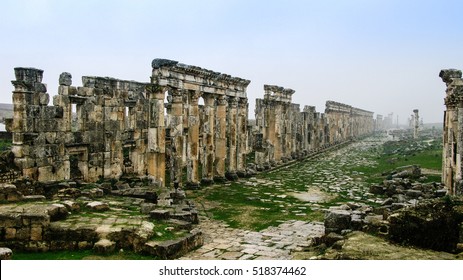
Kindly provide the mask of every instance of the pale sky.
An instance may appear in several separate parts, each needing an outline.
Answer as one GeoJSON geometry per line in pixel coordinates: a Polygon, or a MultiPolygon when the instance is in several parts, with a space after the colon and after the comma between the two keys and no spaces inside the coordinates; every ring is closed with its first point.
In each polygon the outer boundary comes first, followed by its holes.
{"type": "Polygon", "coordinates": [[[151,61],[155,58],[165,58],[251,80],[248,90],[250,105],[250,118],[254,118],[255,99],[263,97],[263,84],[273,84],[294,89],[293,102],[303,105],[314,105],[319,112],[323,112],[328,99],[386,115],[392,112],[399,115],[400,123],[405,123],[413,109],[418,109],[425,122],[443,122],[445,86],[438,76],[440,70],[446,68],[463,69],[463,0],[424,0],[418,1],[396,0],[359,0],[253,1],[249,0],[229,1],[178,0],[149,1],[26,0],[1,0],[0,5],[0,35],[2,39],[0,57],[0,103],[12,103],[11,94],[15,67],[36,67],[44,70],[44,82],[48,84],[48,91],[52,96],[57,93],[59,73],[70,72],[73,76],[73,85],[81,86],[81,76],[108,76],[121,79],[148,82],[151,74],[151,61]]]}

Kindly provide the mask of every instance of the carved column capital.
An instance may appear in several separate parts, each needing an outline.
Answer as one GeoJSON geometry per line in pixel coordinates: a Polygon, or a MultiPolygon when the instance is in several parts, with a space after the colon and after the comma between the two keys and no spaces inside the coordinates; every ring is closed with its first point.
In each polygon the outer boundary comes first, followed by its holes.
{"type": "Polygon", "coordinates": [[[238,103],[241,108],[243,108],[247,107],[248,103],[248,99],[246,98],[239,98],[238,103]]]}
{"type": "Polygon", "coordinates": [[[217,99],[217,105],[220,106],[226,106],[227,104],[227,100],[226,96],[222,95],[218,95],[216,101],[217,99]]]}
{"type": "Polygon", "coordinates": [[[169,98],[168,98],[170,103],[183,103],[183,92],[180,90],[176,88],[169,88],[168,92],[169,94],[169,98]]]}
{"type": "Polygon", "coordinates": [[[190,101],[191,104],[194,105],[198,105],[198,101],[201,96],[202,95],[200,91],[189,91],[190,101]]]}
{"type": "Polygon", "coordinates": [[[236,108],[238,104],[238,98],[236,97],[231,96],[229,97],[228,98],[228,104],[229,104],[231,108],[236,108]]]}

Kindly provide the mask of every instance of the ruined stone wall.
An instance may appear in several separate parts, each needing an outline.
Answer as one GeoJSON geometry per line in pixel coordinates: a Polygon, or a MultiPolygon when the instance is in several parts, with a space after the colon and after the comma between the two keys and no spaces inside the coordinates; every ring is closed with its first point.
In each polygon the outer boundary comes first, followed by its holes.
{"type": "Polygon", "coordinates": [[[98,77],[82,77],[83,87],[73,87],[70,73],[64,73],[60,76],[58,94],[53,97],[53,106],[48,105],[50,97],[42,80],[43,70],[31,68],[16,68],[13,94],[14,118],[8,122],[8,130],[12,132],[14,161],[25,177],[40,181],[55,181],[71,179],[81,179],[85,181],[96,181],[100,179],[117,178],[124,174],[149,175],[161,185],[168,184],[175,187],[186,185],[197,186],[201,181],[210,182],[215,179],[236,179],[238,175],[246,175],[246,155],[248,148],[247,126],[248,108],[246,89],[250,81],[165,59],[154,59],[151,83],[143,83],[98,77]],[[201,98],[203,105],[198,104],[201,98]]]}
{"type": "Polygon", "coordinates": [[[442,181],[448,189],[451,194],[455,195],[459,195],[463,194],[462,165],[463,133],[462,134],[463,120],[463,85],[462,72],[459,70],[451,69],[441,70],[439,75],[446,85],[446,95],[445,100],[446,110],[444,113],[444,125],[443,150],[442,181]]]}
{"type": "Polygon", "coordinates": [[[8,128],[13,134],[12,152],[15,156],[14,162],[22,171],[22,175],[38,181],[55,181],[71,179],[82,179],[86,181],[96,181],[100,178],[116,178],[127,172],[143,175],[147,173],[145,164],[146,159],[147,128],[149,112],[145,89],[146,84],[109,78],[93,77],[82,77],[83,87],[72,87],[70,73],[63,73],[60,78],[60,84],[57,95],[53,97],[53,106],[48,106],[49,98],[46,87],[42,82],[43,70],[28,68],[15,68],[16,80],[12,82],[15,87],[13,94],[14,117],[8,128]]]}

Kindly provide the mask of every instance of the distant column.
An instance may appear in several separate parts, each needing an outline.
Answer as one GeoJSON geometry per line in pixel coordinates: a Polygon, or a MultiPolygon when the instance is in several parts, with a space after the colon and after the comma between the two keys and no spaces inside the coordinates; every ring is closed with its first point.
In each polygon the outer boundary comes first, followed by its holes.
{"type": "Polygon", "coordinates": [[[418,116],[419,111],[420,110],[417,109],[413,110],[414,114],[414,139],[417,139],[419,135],[418,136],[419,130],[419,114],[418,116]]]}

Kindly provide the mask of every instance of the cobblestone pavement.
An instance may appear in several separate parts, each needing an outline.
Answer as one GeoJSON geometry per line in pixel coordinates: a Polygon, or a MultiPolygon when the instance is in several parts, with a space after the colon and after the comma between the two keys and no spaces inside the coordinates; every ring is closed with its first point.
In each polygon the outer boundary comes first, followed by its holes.
{"type": "Polygon", "coordinates": [[[284,222],[277,227],[270,227],[259,232],[231,228],[226,224],[220,221],[203,218],[199,224],[204,236],[204,246],[183,256],[180,260],[198,260],[202,259],[213,260],[221,259],[228,260],[262,260],[279,259],[283,260],[292,259],[291,252],[300,251],[309,246],[312,238],[322,236],[324,231],[323,223],[298,221],[292,220],[284,222]]]}

